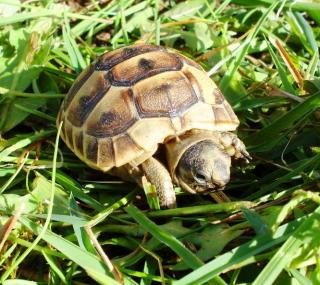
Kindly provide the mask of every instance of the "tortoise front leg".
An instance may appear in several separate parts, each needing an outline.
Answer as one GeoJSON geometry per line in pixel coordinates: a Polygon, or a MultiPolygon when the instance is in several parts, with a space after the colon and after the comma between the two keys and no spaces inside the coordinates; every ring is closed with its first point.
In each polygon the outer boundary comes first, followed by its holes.
{"type": "Polygon", "coordinates": [[[229,132],[221,132],[220,135],[220,142],[222,145],[225,151],[232,157],[237,160],[242,160],[247,163],[248,163],[251,158],[249,154],[246,150],[244,143],[234,134],[229,132]]]}
{"type": "Polygon", "coordinates": [[[164,208],[172,208],[176,207],[176,198],[173,186],[172,180],[169,173],[165,167],[155,158],[151,157],[142,163],[141,166],[142,170],[148,181],[156,187],[157,195],[159,199],[160,206],[164,208]]]}

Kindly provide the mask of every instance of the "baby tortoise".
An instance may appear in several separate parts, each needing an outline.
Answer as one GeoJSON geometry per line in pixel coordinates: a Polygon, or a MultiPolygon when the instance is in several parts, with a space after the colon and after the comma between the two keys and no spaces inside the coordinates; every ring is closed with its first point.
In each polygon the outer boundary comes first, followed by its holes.
{"type": "Polygon", "coordinates": [[[83,161],[91,167],[120,177],[125,180],[135,181],[140,185],[144,175],[156,188],[161,207],[175,207],[176,201],[173,183],[193,194],[204,194],[223,189],[230,179],[231,159],[245,159],[249,156],[242,141],[234,134],[229,131],[235,131],[239,124],[239,120],[217,86],[209,77],[200,65],[173,50],[164,47],[146,44],[138,44],[105,53],[85,69],[77,78],[63,102],[57,120],[57,126],[63,120],[62,138],[69,148],[83,161]],[[162,159],[157,159],[155,155],[161,147],[165,153],[162,159]]]}

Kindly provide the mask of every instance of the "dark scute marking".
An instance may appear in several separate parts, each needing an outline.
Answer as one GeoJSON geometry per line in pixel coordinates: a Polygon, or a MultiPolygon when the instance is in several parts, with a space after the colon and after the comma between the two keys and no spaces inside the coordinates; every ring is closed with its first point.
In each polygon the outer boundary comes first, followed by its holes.
{"type": "Polygon", "coordinates": [[[113,67],[122,62],[135,56],[146,53],[159,50],[165,50],[165,48],[163,47],[158,46],[154,45],[133,45],[135,46],[127,47],[110,52],[108,52],[99,57],[95,64],[95,70],[105,70],[105,71],[109,70],[113,67]]]}
{"type": "Polygon", "coordinates": [[[148,53],[142,58],[138,61],[134,58],[125,62],[113,68],[108,76],[111,84],[115,86],[132,86],[138,82],[161,73],[172,71],[178,71],[182,69],[183,65],[179,58],[175,54],[164,52],[156,52],[152,53],[148,53]]]}
{"type": "Polygon", "coordinates": [[[218,104],[222,104],[225,100],[221,91],[219,90],[221,89],[216,88],[213,92],[213,94],[215,98],[215,103],[218,104]]]}
{"type": "Polygon", "coordinates": [[[106,112],[101,115],[100,120],[100,124],[104,125],[105,124],[109,125],[111,122],[116,120],[119,119],[117,115],[113,112],[109,111],[110,112],[106,112]]]}
{"type": "Polygon", "coordinates": [[[123,48],[122,52],[122,56],[126,58],[129,57],[135,56],[137,52],[137,49],[128,47],[124,47],[126,48],[123,48]]]}
{"type": "Polygon", "coordinates": [[[82,126],[91,112],[99,101],[105,96],[110,87],[110,84],[106,81],[104,77],[100,77],[97,81],[92,84],[95,84],[95,88],[92,89],[88,95],[87,95],[80,97],[77,105],[73,106],[69,109],[68,116],[68,120],[74,125],[78,127],[82,126]]]}
{"type": "Polygon", "coordinates": [[[218,122],[226,122],[230,121],[229,115],[225,112],[223,108],[219,108],[213,107],[213,109],[215,116],[215,120],[218,122]]]}
{"type": "Polygon", "coordinates": [[[185,63],[198,69],[199,70],[203,71],[203,69],[200,64],[197,63],[193,60],[187,57],[177,53],[178,54],[174,54],[178,57],[179,57],[180,60],[185,63]]]}
{"type": "Polygon", "coordinates": [[[81,130],[81,132],[75,135],[75,145],[77,149],[80,153],[82,156],[84,152],[83,151],[83,133],[81,130]]]}
{"type": "Polygon", "coordinates": [[[112,107],[109,111],[103,112],[98,120],[89,123],[87,129],[87,133],[92,136],[99,138],[103,138],[108,137],[115,136],[125,131],[137,121],[138,117],[136,113],[131,109],[134,104],[133,99],[133,93],[131,89],[126,89],[128,90],[123,91],[119,97],[119,99],[112,107]]]}
{"type": "Polygon", "coordinates": [[[109,79],[112,85],[115,86],[124,87],[128,87],[132,86],[138,82],[142,80],[156,75],[162,73],[169,71],[176,71],[181,69],[181,66],[177,67],[171,68],[161,68],[154,70],[147,71],[142,73],[138,76],[132,80],[115,80],[112,74],[110,72],[110,76],[109,79]]]}
{"type": "Polygon", "coordinates": [[[86,81],[87,81],[94,71],[94,67],[95,66],[91,65],[85,69],[77,78],[75,82],[73,84],[65,98],[63,105],[65,110],[67,109],[75,96],[86,81]]]}
{"type": "Polygon", "coordinates": [[[99,159],[98,164],[102,167],[111,165],[115,165],[115,157],[112,139],[110,138],[106,138],[104,139],[99,141],[99,159]],[[110,163],[106,163],[106,161],[113,161],[110,163]]]}
{"type": "Polygon", "coordinates": [[[155,64],[152,60],[147,60],[149,59],[142,58],[141,60],[140,58],[138,65],[139,63],[139,68],[143,70],[144,71],[148,71],[154,68],[155,64]]]}
{"type": "Polygon", "coordinates": [[[115,110],[111,110],[113,111],[106,112],[101,115],[100,119],[98,124],[93,131],[88,130],[88,134],[93,135],[98,138],[101,138],[115,136],[121,133],[126,130],[135,123],[137,119],[133,117],[129,120],[125,121],[122,117],[121,114],[115,112],[115,110]],[[110,127],[105,127],[108,126],[110,127]]]}
{"type": "Polygon", "coordinates": [[[93,137],[88,140],[88,143],[86,147],[86,158],[93,162],[93,163],[97,163],[98,147],[98,143],[97,138],[96,138],[93,137]]]}

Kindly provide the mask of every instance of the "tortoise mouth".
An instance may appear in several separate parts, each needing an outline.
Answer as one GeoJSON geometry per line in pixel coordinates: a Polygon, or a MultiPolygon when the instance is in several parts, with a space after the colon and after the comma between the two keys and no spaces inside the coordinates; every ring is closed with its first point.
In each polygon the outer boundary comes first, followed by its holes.
{"type": "Polygon", "coordinates": [[[222,191],[225,189],[225,185],[217,185],[213,184],[207,185],[200,185],[194,182],[193,183],[191,182],[187,183],[181,179],[178,178],[177,181],[179,186],[184,190],[192,194],[195,194],[206,195],[221,191],[222,191]]]}
{"type": "Polygon", "coordinates": [[[221,191],[223,191],[225,188],[225,186],[219,187],[215,186],[205,187],[199,186],[195,188],[195,192],[199,194],[206,195],[221,191]]]}

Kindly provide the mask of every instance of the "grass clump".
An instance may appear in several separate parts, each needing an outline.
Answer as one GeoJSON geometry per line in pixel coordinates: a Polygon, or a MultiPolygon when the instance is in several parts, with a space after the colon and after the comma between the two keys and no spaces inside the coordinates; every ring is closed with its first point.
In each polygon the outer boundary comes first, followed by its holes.
{"type": "Polygon", "coordinates": [[[319,69],[319,17],[320,5],[315,1],[228,0],[222,1],[201,0],[181,1],[69,1],[67,6],[61,1],[42,0],[32,2],[0,0],[0,133],[0,279],[2,284],[139,284],[143,285],[152,284],[320,284],[319,183],[320,142],[319,123],[320,90],[319,69]],[[55,120],[61,101],[79,72],[101,53],[139,41],[158,44],[175,48],[199,62],[219,85],[228,101],[232,104],[241,122],[238,134],[244,141],[253,159],[248,166],[234,166],[232,179],[225,192],[231,199],[230,203],[216,204],[207,196],[191,196],[177,190],[179,208],[167,210],[157,210],[157,203],[150,198],[146,199],[140,189],[93,170],[82,163],[61,143],[56,142],[55,120]]]}

